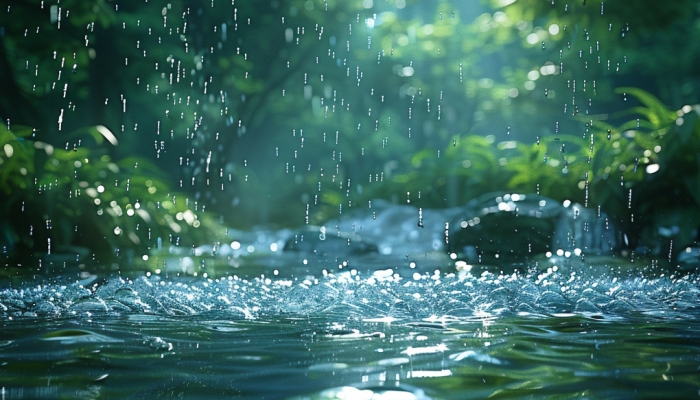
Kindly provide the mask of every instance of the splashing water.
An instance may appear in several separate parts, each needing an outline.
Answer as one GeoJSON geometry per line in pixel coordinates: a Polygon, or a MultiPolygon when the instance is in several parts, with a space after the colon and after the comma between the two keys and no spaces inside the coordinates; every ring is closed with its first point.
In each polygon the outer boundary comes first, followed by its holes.
{"type": "Polygon", "coordinates": [[[404,277],[389,268],[365,275],[351,271],[303,279],[257,278],[248,280],[235,277],[215,279],[112,278],[89,285],[55,283],[0,291],[3,338],[0,366],[5,376],[15,380],[3,391],[9,397],[53,397],[76,391],[84,396],[187,396],[261,398],[329,399],[364,398],[382,394],[404,399],[479,398],[491,392],[522,393],[510,385],[519,384],[528,390],[547,385],[549,393],[570,396],[583,389],[593,396],[660,395],[669,385],[639,387],[639,382],[657,376],[675,378],[674,392],[687,395],[697,392],[692,382],[699,361],[691,343],[698,341],[700,282],[694,276],[638,276],[616,273],[560,273],[554,269],[522,274],[426,274],[404,277]],[[578,389],[550,382],[577,382],[578,389]],[[29,383],[44,380],[44,389],[29,383]],[[689,345],[675,344],[679,337],[689,345]],[[163,382],[164,373],[174,378],[163,382]],[[120,382],[129,379],[128,389],[120,382]]]}
{"type": "Polygon", "coordinates": [[[579,272],[559,273],[556,266],[545,271],[500,275],[485,271],[479,277],[468,273],[417,273],[405,277],[391,269],[379,270],[365,276],[355,270],[337,273],[326,273],[320,278],[273,279],[261,277],[248,280],[233,276],[207,280],[187,279],[170,280],[157,277],[131,279],[113,278],[92,285],[70,284],[51,284],[19,289],[4,289],[0,294],[0,311],[6,319],[19,319],[33,317],[82,317],[94,315],[135,315],[192,316],[213,315],[222,318],[255,320],[290,315],[301,317],[316,317],[335,312],[349,319],[374,319],[389,318],[402,321],[418,321],[426,319],[449,321],[478,317],[539,316],[574,313],[601,318],[631,318],[647,316],[693,319],[697,317],[700,289],[698,278],[692,275],[647,277],[641,274],[601,273],[596,271],[606,267],[593,267],[579,272]]]}

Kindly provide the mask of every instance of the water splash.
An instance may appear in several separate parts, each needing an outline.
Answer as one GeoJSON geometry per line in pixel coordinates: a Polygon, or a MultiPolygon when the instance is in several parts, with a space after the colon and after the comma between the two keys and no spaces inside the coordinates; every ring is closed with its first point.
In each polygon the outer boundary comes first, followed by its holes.
{"type": "Polygon", "coordinates": [[[0,317],[11,319],[58,317],[89,317],[95,315],[123,315],[210,316],[217,319],[252,320],[294,316],[305,317],[334,315],[361,320],[390,320],[404,322],[427,321],[441,324],[478,318],[563,316],[576,315],[602,320],[625,318],[696,319],[700,317],[700,278],[697,274],[649,276],[645,274],[598,272],[605,267],[591,267],[587,270],[566,272],[555,267],[544,271],[532,271],[527,273],[497,274],[487,271],[477,276],[470,273],[415,273],[408,277],[389,269],[363,274],[354,270],[334,274],[325,272],[323,276],[289,279],[254,278],[244,279],[234,276],[212,279],[143,277],[132,280],[116,277],[85,286],[78,283],[41,285],[0,291],[0,317]]]}

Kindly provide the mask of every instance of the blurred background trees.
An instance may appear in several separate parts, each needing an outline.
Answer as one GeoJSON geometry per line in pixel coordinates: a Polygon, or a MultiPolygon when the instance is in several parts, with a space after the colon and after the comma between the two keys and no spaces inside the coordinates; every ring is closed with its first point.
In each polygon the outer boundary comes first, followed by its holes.
{"type": "Polygon", "coordinates": [[[481,194],[496,191],[536,192],[560,200],[568,199],[611,212],[634,248],[641,237],[658,238],[660,227],[669,226],[668,240],[681,234],[684,245],[695,240],[700,199],[697,110],[699,101],[700,5],[689,0],[658,2],[502,0],[476,2],[390,0],[154,1],[76,0],[48,1],[10,0],[0,11],[0,114],[4,127],[0,134],[1,244],[27,253],[47,251],[47,238],[57,245],[86,247],[93,253],[114,256],[116,248],[132,248],[143,254],[161,245],[158,240],[184,247],[214,241],[225,225],[246,229],[258,224],[279,227],[318,223],[379,198],[426,207],[456,207],[481,194]],[[116,145],[105,140],[95,127],[102,126],[119,140],[116,145]]]}

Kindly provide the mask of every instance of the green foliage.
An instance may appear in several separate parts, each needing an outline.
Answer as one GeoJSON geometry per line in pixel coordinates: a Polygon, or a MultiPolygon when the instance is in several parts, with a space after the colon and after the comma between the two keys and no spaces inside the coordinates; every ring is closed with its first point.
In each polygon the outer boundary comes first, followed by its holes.
{"type": "Polygon", "coordinates": [[[653,95],[642,90],[633,88],[620,88],[617,92],[631,94],[643,105],[629,109],[625,114],[638,114],[641,118],[621,124],[619,128],[621,141],[625,146],[622,156],[615,157],[625,181],[625,189],[630,197],[628,205],[630,220],[626,225],[631,227],[645,244],[656,247],[651,251],[674,253],[683,251],[685,246],[697,244],[700,222],[700,122],[698,117],[700,107],[687,105],[676,111],[671,110],[653,95]]]}
{"type": "Polygon", "coordinates": [[[71,13],[58,26],[49,9],[34,1],[14,1],[3,11],[3,34],[0,38],[0,116],[14,127],[0,134],[13,153],[0,168],[1,213],[16,219],[23,200],[33,211],[34,235],[12,228],[13,241],[40,249],[49,234],[38,228],[51,218],[54,242],[89,244],[94,239],[108,247],[147,251],[157,237],[170,238],[169,229],[179,228],[175,235],[196,245],[212,239],[183,218],[189,209],[203,224],[209,212],[220,215],[226,224],[242,228],[260,224],[288,226],[304,224],[308,206],[310,223],[327,220],[377,197],[429,207],[458,206],[484,193],[503,190],[530,192],[604,208],[632,232],[656,207],[651,184],[662,184],[689,208],[699,200],[693,112],[684,113],[684,124],[677,126],[675,108],[700,102],[697,41],[687,40],[698,35],[698,5],[689,0],[661,3],[645,0],[631,7],[624,2],[552,2],[531,0],[475,2],[441,1],[408,2],[404,9],[393,2],[339,1],[208,2],[158,1],[118,4],[103,0],[62,0],[60,8],[71,13]],[[110,146],[98,125],[114,133],[120,144],[110,146]],[[656,174],[645,174],[645,166],[656,163],[661,167],[656,174]],[[643,87],[612,90],[632,83],[643,87]]]}
{"type": "MultiPolygon", "coordinates": [[[[668,250],[668,240],[675,238],[683,246],[691,244],[696,240],[700,217],[700,127],[697,106],[672,111],[653,95],[639,88],[623,87],[614,92],[640,103],[612,116],[617,120],[624,121],[614,125],[605,120],[611,117],[606,114],[581,119],[586,125],[581,137],[567,134],[546,136],[531,144],[513,140],[494,143],[494,136],[468,135],[454,138],[452,144],[442,149],[424,149],[412,154],[407,162],[411,166],[392,176],[383,195],[405,191],[409,200],[421,206],[428,204],[451,205],[463,204],[483,193],[508,191],[526,193],[536,192],[560,201],[569,200],[591,207],[602,207],[627,236],[629,245],[641,244],[653,247],[657,254],[664,247],[668,250]]],[[[328,201],[342,202],[339,192],[334,198],[327,197],[328,201]]]]}
{"type": "MultiPolygon", "coordinates": [[[[185,195],[170,190],[165,173],[153,163],[141,157],[126,157],[114,163],[105,152],[104,146],[93,149],[78,147],[71,149],[58,149],[45,142],[30,140],[32,129],[17,127],[11,131],[4,127],[0,129],[0,147],[3,151],[0,157],[0,188],[6,196],[2,202],[0,219],[11,223],[4,227],[9,233],[2,244],[19,250],[18,257],[26,257],[30,252],[47,253],[63,253],[78,245],[105,259],[110,259],[124,249],[130,253],[146,254],[157,245],[158,237],[165,246],[172,245],[189,246],[213,241],[224,232],[196,203],[185,195]]],[[[77,138],[90,136],[100,145],[103,141],[103,128],[96,127],[83,129],[70,135],[77,138]]]]}
{"type": "Polygon", "coordinates": [[[23,127],[18,127],[12,132],[3,125],[0,125],[0,159],[0,189],[4,195],[11,197],[16,190],[28,189],[26,176],[32,176],[34,172],[33,166],[33,156],[35,150],[31,141],[24,139],[31,135],[31,130],[23,127]]]}

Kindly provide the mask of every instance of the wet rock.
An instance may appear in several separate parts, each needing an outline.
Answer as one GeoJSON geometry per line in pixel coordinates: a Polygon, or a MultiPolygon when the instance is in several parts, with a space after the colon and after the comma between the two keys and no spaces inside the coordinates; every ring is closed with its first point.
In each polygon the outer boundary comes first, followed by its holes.
{"type": "Polygon", "coordinates": [[[666,207],[658,207],[652,210],[647,216],[645,225],[641,231],[638,245],[635,249],[636,254],[660,259],[685,266],[689,264],[699,264],[698,252],[693,249],[698,247],[700,240],[700,210],[694,207],[683,206],[670,209],[666,207]]]}
{"type": "Polygon", "coordinates": [[[436,254],[443,256],[452,253],[458,258],[473,264],[529,263],[534,257],[551,256],[611,255],[619,246],[618,234],[604,213],[567,202],[563,204],[543,196],[528,194],[491,194],[475,199],[463,207],[444,209],[423,209],[409,205],[399,205],[380,200],[373,200],[370,206],[318,227],[308,227],[290,235],[283,246],[285,251],[336,257],[376,253],[429,263],[425,255],[436,254]]]}
{"type": "Polygon", "coordinates": [[[620,246],[619,233],[613,225],[606,214],[597,210],[586,208],[579,204],[564,203],[555,229],[552,243],[555,251],[560,250],[574,252],[579,249],[582,254],[601,256],[613,254],[620,246]]]}
{"type": "Polygon", "coordinates": [[[385,200],[371,200],[371,207],[363,208],[345,217],[326,222],[325,225],[327,232],[343,232],[354,237],[361,237],[364,242],[376,244],[380,254],[398,257],[412,257],[436,252],[445,253],[445,224],[462,212],[462,208],[438,209],[419,208],[411,205],[393,204],[385,200]]]}
{"type": "Polygon", "coordinates": [[[506,194],[502,195],[486,195],[472,201],[463,209],[463,213],[450,223],[448,250],[459,258],[472,263],[513,263],[526,262],[537,255],[546,254],[603,255],[611,254],[618,246],[617,234],[604,213],[584,208],[580,205],[567,202],[563,204],[543,196],[528,194],[506,194]]]}
{"type": "Polygon", "coordinates": [[[361,236],[351,232],[336,231],[331,233],[325,226],[318,227],[314,226],[310,226],[305,229],[300,231],[289,238],[286,242],[284,248],[285,251],[293,251],[324,256],[332,256],[353,254],[357,255],[362,254],[377,253],[378,249],[377,245],[366,240],[361,236]]]}
{"type": "MultiPolygon", "coordinates": [[[[338,219],[327,221],[323,226],[306,228],[291,235],[286,241],[284,250],[320,255],[327,260],[343,258],[349,255],[361,255],[379,253],[379,255],[402,260],[400,266],[405,266],[417,270],[427,270],[432,271],[450,264],[445,247],[446,226],[449,221],[462,212],[462,208],[440,209],[423,209],[410,205],[393,204],[384,200],[372,200],[367,207],[357,208],[352,212],[345,213],[338,219]]],[[[371,269],[373,261],[383,266],[386,261],[385,257],[369,257],[363,259],[363,265],[371,269]]]]}

